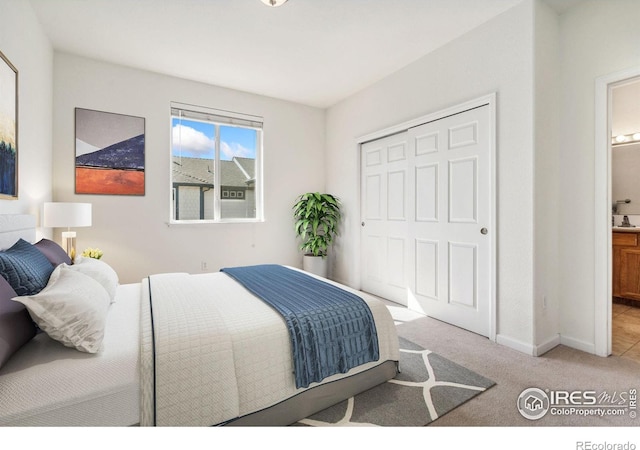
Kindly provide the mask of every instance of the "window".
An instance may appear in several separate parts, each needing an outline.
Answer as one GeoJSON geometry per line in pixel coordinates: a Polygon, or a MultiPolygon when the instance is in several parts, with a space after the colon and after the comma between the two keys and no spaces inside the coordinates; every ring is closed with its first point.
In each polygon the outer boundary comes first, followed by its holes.
{"type": "Polygon", "coordinates": [[[171,108],[171,223],[260,221],[263,217],[261,160],[262,156],[262,118],[182,104],[172,103],[171,108]]]}

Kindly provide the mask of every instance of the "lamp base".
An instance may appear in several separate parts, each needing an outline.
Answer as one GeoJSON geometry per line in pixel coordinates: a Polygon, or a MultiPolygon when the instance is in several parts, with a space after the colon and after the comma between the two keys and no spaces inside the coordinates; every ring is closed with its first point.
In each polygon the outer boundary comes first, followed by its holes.
{"type": "Polygon", "coordinates": [[[75,259],[76,253],[76,232],[72,231],[62,232],[62,247],[66,249],[67,254],[71,260],[72,265],[75,259]]]}

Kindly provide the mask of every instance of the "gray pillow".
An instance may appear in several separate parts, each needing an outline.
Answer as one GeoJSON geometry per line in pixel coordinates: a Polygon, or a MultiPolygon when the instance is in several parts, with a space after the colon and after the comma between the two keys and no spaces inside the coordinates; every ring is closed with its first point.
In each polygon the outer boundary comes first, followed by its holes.
{"type": "Polygon", "coordinates": [[[5,364],[14,353],[35,336],[36,332],[36,328],[26,308],[21,304],[11,300],[16,294],[14,290],[4,278],[0,277],[0,368],[5,364]]]}
{"type": "Polygon", "coordinates": [[[55,242],[45,238],[43,238],[38,242],[34,244],[35,247],[44,254],[44,255],[50,262],[54,267],[62,263],[67,263],[65,264],[71,265],[72,263],[70,258],[62,247],[55,242]]]}
{"type": "Polygon", "coordinates": [[[41,251],[31,244],[21,239],[10,248],[4,251],[0,252],[0,274],[11,286],[18,296],[36,294],[46,286],[54,267],[41,251]]]}

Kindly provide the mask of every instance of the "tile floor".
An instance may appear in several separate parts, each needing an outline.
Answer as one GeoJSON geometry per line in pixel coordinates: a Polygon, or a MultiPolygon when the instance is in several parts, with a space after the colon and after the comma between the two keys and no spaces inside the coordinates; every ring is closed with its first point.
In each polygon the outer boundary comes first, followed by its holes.
{"type": "Polygon", "coordinates": [[[640,362],[640,308],[617,303],[613,303],[612,314],[612,354],[618,356],[640,362]]]}

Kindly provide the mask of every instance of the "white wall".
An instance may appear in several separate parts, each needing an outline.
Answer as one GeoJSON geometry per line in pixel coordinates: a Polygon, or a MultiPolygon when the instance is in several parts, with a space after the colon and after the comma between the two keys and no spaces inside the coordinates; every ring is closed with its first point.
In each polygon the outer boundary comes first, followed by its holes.
{"type": "Polygon", "coordinates": [[[80,201],[93,203],[93,227],[77,229],[79,251],[89,246],[99,246],[105,253],[104,257],[118,272],[121,282],[135,282],[152,273],[175,271],[201,272],[201,261],[207,262],[208,270],[215,271],[224,266],[272,262],[300,266],[302,257],[297,248],[290,208],[299,193],[324,189],[324,111],[283,101],[95,61],[67,54],[56,53],[54,67],[54,156],[53,193],[55,201],[80,201]],[[264,117],[265,222],[252,224],[217,224],[168,227],[169,207],[169,136],[170,130],[169,107],[171,100],[256,115],[264,117]],[[74,107],[140,116],[146,118],[146,196],[74,195],[74,107]]]}
{"type": "Polygon", "coordinates": [[[594,276],[595,264],[594,247],[595,155],[594,150],[595,120],[594,102],[595,80],[600,77],[632,67],[640,67],[640,28],[637,21],[640,16],[640,3],[636,0],[610,0],[606,1],[588,1],[560,16],[562,72],[559,198],[559,233],[560,265],[562,272],[559,291],[562,340],[569,344],[593,352],[594,338],[594,276]]]}
{"type": "Polygon", "coordinates": [[[533,206],[534,191],[533,168],[533,7],[531,2],[524,2],[510,10],[374,85],[330,108],[327,113],[327,190],[343,199],[345,210],[345,228],[333,252],[334,277],[344,283],[359,287],[359,236],[360,230],[358,137],[497,91],[497,175],[498,193],[497,204],[498,220],[497,329],[500,342],[532,352],[533,336],[533,206]]]}
{"type": "Polygon", "coordinates": [[[535,135],[534,181],[535,185],[534,262],[534,332],[535,354],[541,354],[558,344],[560,328],[559,322],[558,273],[558,179],[559,175],[558,162],[558,154],[560,119],[559,109],[560,83],[559,19],[557,13],[542,2],[534,2],[535,8],[534,75],[535,95],[534,99],[535,117],[534,131],[535,135]]]}
{"type": "MultiPolygon", "coordinates": [[[[51,164],[52,158],[52,89],[53,51],[28,1],[24,0],[0,0],[0,14],[2,24],[0,28],[0,50],[18,70],[18,161],[19,179],[17,200],[8,200],[0,199],[0,214],[13,213],[26,213],[38,216],[38,225],[43,202],[51,200],[52,184],[51,164]]],[[[50,237],[50,231],[44,234],[50,237]]]]}

